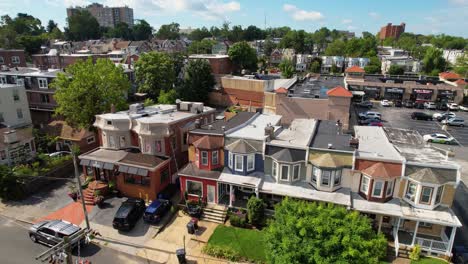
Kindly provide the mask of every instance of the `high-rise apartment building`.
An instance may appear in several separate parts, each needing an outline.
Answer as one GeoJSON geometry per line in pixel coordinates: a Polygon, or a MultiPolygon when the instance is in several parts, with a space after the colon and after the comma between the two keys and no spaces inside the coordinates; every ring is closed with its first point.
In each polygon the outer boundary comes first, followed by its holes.
{"type": "Polygon", "coordinates": [[[390,37],[396,38],[396,39],[400,37],[401,34],[405,32],[405,23],[401,23],[400,25],[392,25],[392,23],[388,23],[387,25],[381,28],[380,33],[380,39],[383,40],[390,37]]]}
{"type": "Polygon", "coordinates": [[[67,8],[67,16],[69,17],[73,15],[77,12],[82,10],[86,10],[90,12],[97,20],[100,26],[105,27],[111,27],[111,28],[115,27],[118,23],[123,22],[127,24],[131,27],[134,25],[133,20],[134,22],[133,9],[126,6],[122,7],[108,7],[98,3],[94,3],[84,7],[73,7],[67,8]]]}

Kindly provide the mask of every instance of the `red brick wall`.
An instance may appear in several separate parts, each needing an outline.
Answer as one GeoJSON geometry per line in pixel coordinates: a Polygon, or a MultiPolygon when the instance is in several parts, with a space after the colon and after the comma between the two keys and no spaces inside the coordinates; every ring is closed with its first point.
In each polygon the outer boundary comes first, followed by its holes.
{"type": "Polygon", "coordinates": [[[9,67],[26,67],[26,63],[25,52],[22,50],[0,50],[0,57],[3,57],[3,63],[0,63],[0,67],[2,65],[6,65],[9,67]],[[14,64],[12,61],[12,56],[18,56],[20,60],[19,63],[20,64],[14,64]]]}
{"type": "MultiPolygon", "coordinates": [[[[181,196],[183,200],[184,198],[184,194],[186,190],[186,180],[191,180],[195,181],[202,182],[202,188],[203,192],[202,197],[203,201],[207,201],[207,185],[211,185],[215,186],[215,200],[216,202],[218,198],[217,181],[215,180],[201,179],[196,177],[192,177],[184,176],[180,175],[180,184],[181,196]]],[[[188,195],[189,200],[198,200],[198,197],[193,195],[188,195]]]]}
{"type": "Polygon", "coordinates": [[[214,74],[228,74],[232,73],[233,69],[233,66],[231,60],[228,58],[209,58],[208,60],[211,66],[212,72],[214,74]]]}

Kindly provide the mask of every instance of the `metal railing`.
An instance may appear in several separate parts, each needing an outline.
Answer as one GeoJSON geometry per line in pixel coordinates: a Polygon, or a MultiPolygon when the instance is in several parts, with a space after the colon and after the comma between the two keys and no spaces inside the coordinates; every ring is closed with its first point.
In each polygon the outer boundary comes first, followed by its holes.
{"type": "Polygon", "coordinates": [[[398,232],[398,227],[396,226],[394,226],[393,229],[394,242],[395,248],[395,256],[398,257],[400,245],[399,243],[398,232]]]}
{"type": "Polygon", "coordinates": [[[441,252],[445,253],[447,251],[448,247],[448,242],[439,241],[435,240],[416,237],[416,244],[419,244],[423,250],[424,249],[430,251],[441,252]]]}

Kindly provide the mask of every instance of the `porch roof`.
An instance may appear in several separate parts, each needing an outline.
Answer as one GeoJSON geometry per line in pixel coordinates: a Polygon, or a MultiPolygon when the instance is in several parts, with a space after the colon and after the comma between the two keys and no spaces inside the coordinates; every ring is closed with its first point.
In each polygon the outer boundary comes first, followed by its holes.
{"type": "Polygon", "coordinates": [[[265,179],[260,187],[260,192],[265,193],[269,193],[277,195],[287,196],[304,199],[327,202],[338,204],[346,206],[351,206],[350,193],[350,189],[346,188],[342,188],[334,192],[329,192],[319,191],[315,189],[310,185],[306,183],[297,183],[293,185],[283,184],[277,183],[272,180],[274,179],[265,179]]]}
{"type": "Polygon", "coordinates": [[[191,162],[189,162],[186,166],[179,171],[178,174],[184,176],[201,178],[208,179],[217,180],[220,176],[221,172],[217,170],[205,170],[199,169],[196,165],[191,162]]]}
{"type": "Polygon", "coordinates": [[[88,160],[95,161],[112,163],[114,164],[124,158],[127,153],[126,151],[122,150],[111,150],[102,148],[98,148],[100,149],[97,149],[81,155],[79,157],[80,160],[88,160]]]}
{"type": "Polygon", "coordinates": [[[401,207],[399,199],[395,198],[385,203],[374,202],[366,200],[356,193],[352,193],[352,208],[362,212],[388,215],[400,217],[403,215],[401,209],[401,207]]]}
{"type": "Polygon", "coordinates": [[[408,219],[416,221],[428,222],[429,223],[438,224],[446,226],[450,226],[461,227],[462,225],[458,218],[455,214],[450,208],[446,207],[440,206],[433,210],[421,209],[413,207],[405,202],[402,201],[401,204],[402,216],[404,219],[408,219]]]}
{"type": "Polygon", "coordinates": [[[220,182],[241,186],[255,187],[255,188],[259,186],[261,182],[263,177],[263,173],[259,172],[255,172],[252,174],[248,176],[231,174],[228,169],[225,169],[221,174],[218,180],[220,182]]]}

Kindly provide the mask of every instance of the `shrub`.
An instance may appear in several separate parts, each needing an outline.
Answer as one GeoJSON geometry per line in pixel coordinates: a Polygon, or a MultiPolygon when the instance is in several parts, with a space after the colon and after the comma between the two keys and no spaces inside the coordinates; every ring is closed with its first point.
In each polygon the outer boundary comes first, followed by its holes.
{"type": "Polygon", "coordinates": [[[421,249],[420,245],[416,244],[418,245],[415,245],[412,249],[410,253],[409,258],[414,261],[418,261],[420,258],[421,249]]]}
{"type": "Polygon", "coordinates": [[[264,212],[265,208],[265,206],[264,202],[260,199],[254,196],[252,196],[248,201],[247,205],[249,222],[254,225],[259,226],[264,224],[265,216],[264,212]]]}
{"type": "Polygon", "coordinates": [[[8,200],[16,200],[20,199],[24,197],[24,192],[22,187],[23,183],[18,176],[14,174],[10,168],[6,166],[0,166],[0,198],[8,200]]]}
{"type": "Polygon", "coordinates": [[[246,222],[245,218],[235,214],[232,214],[230,217],[230,222],[232,226],[244,228],[246,224],[246,222]]]}
{"type": "Polygon", "coordinates": [[[206,254],[215,257],[226,259],[230,261],[238,261],[242,258],[241,257],[236,251],[228,247],[216,245],[208,244],[203,248],[202,252],[206,254]]]}

